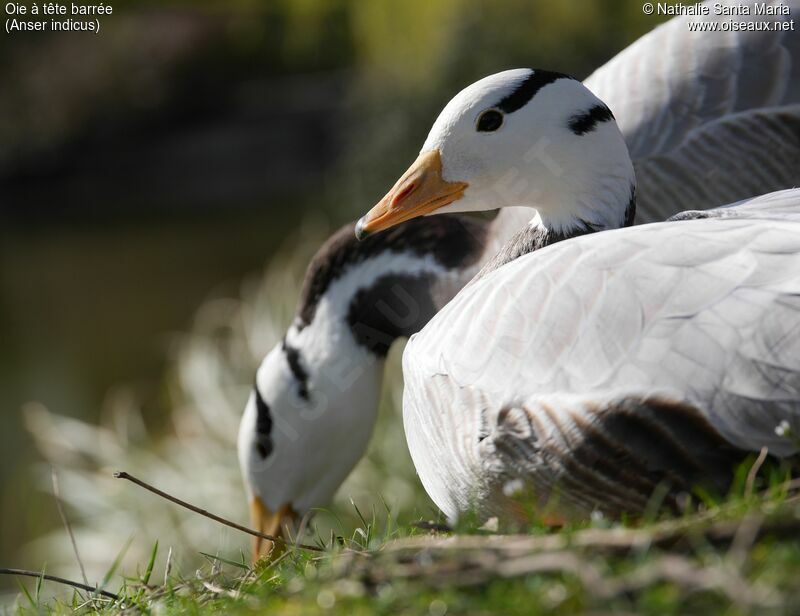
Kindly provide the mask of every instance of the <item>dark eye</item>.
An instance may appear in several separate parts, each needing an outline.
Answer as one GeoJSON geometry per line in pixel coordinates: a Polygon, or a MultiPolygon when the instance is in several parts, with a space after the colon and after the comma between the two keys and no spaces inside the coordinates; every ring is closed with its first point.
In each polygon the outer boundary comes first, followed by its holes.
{"type": "Polygon", "coordinates": [[[482,132],[493,132],[499,129],[503,123],[503,114],[499,111],[495,109],[490,109],[485,111],[479,116],[477,124],[477,131],[482,132]]]}

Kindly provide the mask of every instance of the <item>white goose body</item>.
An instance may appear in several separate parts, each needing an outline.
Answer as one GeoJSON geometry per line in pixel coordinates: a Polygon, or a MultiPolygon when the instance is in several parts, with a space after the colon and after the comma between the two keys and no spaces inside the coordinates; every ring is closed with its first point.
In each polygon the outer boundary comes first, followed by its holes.
{"type": "Polygon", "coordinates": [[[404,354],[404,422],[410,451],[428,494],[449,517],[477,508],[484,515],[514,513],[503,487],[520,478],[543,505],[559,490],[562,514],[585,514],[597,509],[613,514],[642,511],[661,480],[685,490],[701,480],[724,486],[734,460],[765,447],[780,457],[796,452],[796,444],[774,430],[784,420],[796,432],[800,427],[800,189],[763,197],[724,212],[725,217],[660,223],[574,238],[521,257],[466,287],[409,342],[404,354]]]}

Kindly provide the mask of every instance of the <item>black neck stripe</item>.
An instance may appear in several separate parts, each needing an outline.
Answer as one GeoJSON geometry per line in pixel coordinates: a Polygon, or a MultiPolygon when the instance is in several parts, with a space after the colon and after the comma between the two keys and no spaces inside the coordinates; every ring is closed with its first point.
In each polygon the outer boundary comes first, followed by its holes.
{"type": "Polygon", "coordinates": [[[284,338],[282,342],[282,349],[286,357],[288,365],[297,384],[299,396],[304,400],[309,400],[309,389],[308,384],[309,376],[302,364],[301,353],[298,349],[289,345],[284,338]]]}
{"type": "Polygon", "coordinates": [[[355,223],[350,223],[335,233],[319,250],[308,267],[301,294],[296,321],[297,328],[301,329],[312,322],[318,305],[332,283],[342,276],[352,266],[362,263],[386,253],[400,254],[405,253],[421,257],[432,256],[438,264],[448,269],[469,267],[479,259],[486,241],[489,224],[485,221],[468,217],[445,215],[438,215],[429,217],[413,219],[388,230],[370,235],[363,241],[357,241],[354,232],[355,223]]]}
{"type": "Polygon", "coordinates": [[[269,407],[264,400],[256,383],[254,390],[255,401],[257,414],[256,416],[255,445],[262,458],[266,458],[271,452],[273,448],[271,433],[273,423],[269,407]]]}
{"type": "Polygon", "coordinates": [[[517,86],[515,90],[498,102],[495,107],[506,113],[513,113],[527,104],[543,87],[560,79],[566,79],[575,80],[570,76],[562,73],[533,68],[531,74],[517,86]]]}
{"type": "Polygon", "coordinates": [[[359,290],[351,299],[347,314],[347,322],[356,342],[376,356],[382,358],[386,356],[394,340],[400,337],[407,337],[421,330],[436,313],[440,307],[432,291],[437,279],[437,275],[424,272],[416,275],[404,274],[388,274],[378,279],[370,287],[359,290]]]}

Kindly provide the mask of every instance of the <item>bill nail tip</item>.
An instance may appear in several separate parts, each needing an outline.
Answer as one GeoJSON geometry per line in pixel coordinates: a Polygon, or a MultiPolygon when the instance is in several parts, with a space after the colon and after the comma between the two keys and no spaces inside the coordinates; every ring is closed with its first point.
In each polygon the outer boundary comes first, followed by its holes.
{"type": "Polygon", "coordinates": [[[362,216],[357,222],[355,228],[355,235],[358,241],[362,240],[367,237],[368,233],[364,228],[365,224],[362,216]]]}

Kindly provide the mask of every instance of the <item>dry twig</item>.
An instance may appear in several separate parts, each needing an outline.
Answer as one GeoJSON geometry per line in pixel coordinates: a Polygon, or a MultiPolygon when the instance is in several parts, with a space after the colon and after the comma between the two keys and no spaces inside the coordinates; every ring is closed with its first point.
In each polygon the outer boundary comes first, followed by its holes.
{"type": "Polygon", "coordinates": [[[278,542],[288,546],[292,546],[311,551],[321,552],[325,550],[319,547],[307,544],[296,543],[287,541],[282,538],[257,531],[226,519],[177,498],[123,471],[118,471],[113,474],[115,478],[127,480],[163,498],[198,514],[245,533],[274,542],[278,542]]]}
{"type": "Polygon", "coordinates": [[[60,577],[29,570],[10,568],[0,568],[0,574],[5,575],[21,576],[26,577],[38,578],[58,583],[71,586],[75,588],[100,595],[116,601],[121,598],[116,594],[84,584],[60,577]]]}
{"type": "Polygon", "coordinates": [[[757,474],[767,457],[768,453],[768,447],[762,447],[758,456],[748,473],[746,481],[744,495],[749,498],[752,495],[757,474]]]}

